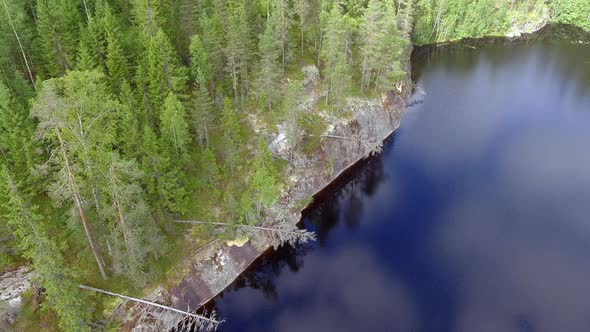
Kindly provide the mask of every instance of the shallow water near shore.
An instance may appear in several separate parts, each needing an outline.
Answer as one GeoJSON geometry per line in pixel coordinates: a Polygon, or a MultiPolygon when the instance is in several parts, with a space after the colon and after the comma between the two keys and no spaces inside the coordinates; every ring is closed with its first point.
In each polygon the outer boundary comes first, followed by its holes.
{"type": "Polygon", "coordinates": [[[317,232],[318,241],[305,247],[283,248],[259,262],[210,306],[226,321],[219,330],[223,331],[590,331],[590,281],[590,46],[566,43],[531,41],[524,43],[469,46],[460,45],[419,51],[413,59],[413,78],[418,86],[400,127],[379,157],[371,161],[355,178],[304,216],[305,228],[317,232]]]}

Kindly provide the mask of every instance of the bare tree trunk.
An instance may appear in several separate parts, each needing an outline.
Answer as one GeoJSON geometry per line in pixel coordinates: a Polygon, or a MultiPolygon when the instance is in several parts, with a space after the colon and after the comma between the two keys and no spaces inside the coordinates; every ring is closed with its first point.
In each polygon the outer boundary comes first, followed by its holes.
{"type": "Polygon", "coordinates": [[[270,227],[266,227],[256,226],[244,224],[238,224],[234,225],[229,223],[217,222],[200,221],[190,220],[172,220],[172,222],[177,223],[181,223],[201,225],[212,225],[226,227],[233,226],[262,231],[276,232],[292,234],[299,234],[298,232],[290,231],[283,230],[270,227]]]}
{"type": "Polygon", "coordinates": [[[222,323],[224,321],[219,321],[211,318],[195,314],[168,306],[145,300],[112,292],[105,290],[89,286],[83,285],[79,285],[79,288],[111,296],[117,297],[122,299],[144,304],[158,308],[170,311],[186,316],[197,319],[199,321],[203,321],[209,324],[216,326],[222,323]]]}
{"type": "Polygon", "coordinates": [[[78,209],[82,224],[91,249],[103,279],[104,280],[108,279],[107,278],[104,268],[97,249],[91,236],[89,228],[87,224],[86,217],[84,211],[82,207],[81,200],[78,188],[72,171],[70,167],[69,160],[66,153],[65,149],[65,145],[61,136],[61,133],[59,129],[56,124],[55,128],[54,128],[59,141],[67,172],[68,172],[68,177],[71,188],[72,189],[75,203],[78,209]]]}
{"type": "Polygon", "coordinates": [[[88,20],[90,20],[90,16],[88,8],[86,1],[87,0],[83,0],[83,3],[86,15],[88,20]]]}
{"type": "Polygon", "coordinates": [[[33,86],[33,89],[35,89],[35,83],[30,66],[25,53],[24,48],[21,42],[20,38],[12,21],[8,8],[6,1],[7,0],[3,0],[3,2],[7,17],[10,25],[14,33],[20,48],[21,52],[23,58],[30,78],[33,86]]]}
{"type": "Polygon", "coordinates": [[[304,24],[303,20],[300,21],[301,39],[301,56],[305,55],[304,54],[304,30],[303,26],[304,24]]]}

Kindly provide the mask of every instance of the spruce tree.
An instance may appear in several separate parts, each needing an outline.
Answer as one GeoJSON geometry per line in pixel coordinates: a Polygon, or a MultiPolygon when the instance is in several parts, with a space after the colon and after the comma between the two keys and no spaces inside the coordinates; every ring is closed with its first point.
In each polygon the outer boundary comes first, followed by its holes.
{"type": "Polygon", "coordinates": [[[262,208],[268,208],[277,200],[279,192],[277,187],[278,175],[272,156],[269,151],[267,142],[261,137],[259,137],[256,157],[253,164],[254,172],[251,179],[251,189],[255,199],[256,208],[258,215],[260,215],[262,208]]]}
{"type": "Polygon", "coordinates": [[[232,104],[231,100],[226,97],[224,101],[223,114],[221,124],[223,135],[222,141],[223,143],[223,150],[224,160],[230,171],[233,174],[239,158],[239,147],[241,143],[241,138],[239,122],[234,106],[232,104]]]}
{"type": "Polygon", "coordinates": [[[220,178],[220,173],[216,158],[214,152],[210,148],[206,148],[201,155],[200,164],[200,179],[204,186],[210,190],[216,189],[219,184],[220,178]]]}
{"type": "Polygon", "coordinates": [[[182,183],[184,180],[184,173],[180,171],[181,167],[176,160],[172,160],[168,157],[169,153],[163,152],[160,141],[149,125],[145,125],[143,132],[143,149],[141,157],[141,167],[144,175],[143,178],[152,207],[157,215],[162,216],[170,212],[177,213],[183,211],[186,204],[187,195],[182,183]]]}
{"type": "Polygon", "coordinates": [[[82,23],[82,19],[78,7],[78,2],[73,0],[60,0],[56,1],[44,0],[39,0],[36,7],[37,21],[37,32],[41,50],[47,72],[52,76],[58,76],[63,75],[66,71],[75,67],[78,44],[79,29],[82,23]]]}
{"type": "Polygon", "coordinates": [[[91,331],[87,324],[91,317],[87,299],[80,291],[77,284],[73,278],[73,272],[65,265],[63,257],[57,244],[49,232],[47,220],[43,218],[38,207],[32,204],[32,199],[23,193],[14,177],[6,167],[0,163],[0,212],[8,223],[13,227],[19,246],[23,253],[24,257],[31,260],[35,269],[36,277],[47,292],[47,300],[46,305],[58,314],[60,327],[66,331],[91,331]]]}
{"type": "Polygon", "coordinates": [[[190,66],[190,72],[193,82],[198,82],[199,84],[203,84],[207,88],[209,83],[211,82],[211,71],[209,65],[209,57],[202,41],[199,35],[193,35],[191,38],[189,50],[191,63],[190,66]]]}
{"type": "Polygon", "coordinates": [[[333,5],[331,10],[327,19],[327,24],[321,54],[326,68],[324,74],[327,81],[328,92],[326,95],[326,103],[341,108],[344,104],[344,99],[352,83],[351,64],[351,55],[353,24],[353,20],[344,14],[341,6],[338,2],[333,5]]]}
{"type": "Polygon", "coordinates": [[[154,113],[151,121],[155,124],[162,110],[164,102],[170,92],[181,93],[185,92],[187,79],[185,67],[181,66],[177,58],[177,55],[164,31],[159,29],[154,37],[150,38],[148,42],[147,55],[147,77],[148,81],[147,86],[151,109],[154,113]]]}
{"type": "Polygon", "coordinates": [[[205,85],[203,76],[199,76],[197,80],[204,83],[196,84],[193,90],[192,109],[191,107],[192,114],[191,118],[193,131],[197,142],[201,148],[210,146],[210,135],[215,119],[215,106],[209,95],[205,85]]]}
{"type": "Polygon", "coordinates": [[[272,22],[276,20],[274,12],[269,19],[263,34],[260,38],[259,45],[260,60],[256,77],[254,83],[254,92],[257,97],[264,101],[270,111],[272,107],[278,100],[280,96],[278,87],[282,72],[280,59],[281,53],[281,45],[279,33],[272,22]]]}
{"type": "Polygon", "coordinates": [[[223,50],[224,44],[224,38],[222,25],[220,16],[216,13],[208,14],[204,12],[200,17],[200,23],[202,34],[202,44],[207,53],[209,72],[209,80],[207,83],[207,88],[212,98],[215,98],[215,94],[221,93],[223,91],[215,91],[216,85],[224,81],[224,54],[223,50]]]}
{"type": "Polygon", "coordinates": [[[29,116],[28,112],[18,100],[12,96],[10,92],[2,82],[0,82],[0,158],[4,160],[13,169],[20,180],[25,180],[30,187],[33,180],[30,173],[38,157],[36,153],[37,143],[34,135],[35,129],[35,125],[33,121],[29,116]]]}
{"type": "Polygon", "coordinates": [[[302,110],[298,109],[303,98],[303,85],[301,81],[291,81],[288,85],[284,102],[284,106],[286,114],[286,137],[289,148],[291,154],[295,153],[296,149],[301,137],[299,124],[302,110]]]}
{"type": "Polygon", "coordinates": [[[187,122],[186,121],[186,112],[183,105],[174,94],[170,92],[164,103],[164,109],[160,118],[160,127],[162,142],[168,152],[170,157],[178,163],[181,163],[188,158],[187,153],[188,145],[190,142],[190,136],[187,122]]]}

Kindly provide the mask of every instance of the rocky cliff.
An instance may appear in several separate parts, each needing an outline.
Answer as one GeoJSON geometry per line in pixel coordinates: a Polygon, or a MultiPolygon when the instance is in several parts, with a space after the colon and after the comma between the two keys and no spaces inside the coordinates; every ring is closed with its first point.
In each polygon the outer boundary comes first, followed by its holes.
{"type": "MultiPolygon", "coordinates": [[[[301,220],[301,212],[306,206],[300,202],[310,202],[309,198],[315,195],[339,177],[348,169],[372,153],[379,151],[380,144],[392,134],[399,126],[406,102],[411,93],[411,82],[409,77],[405,80],[398,83],[395,88],[381,98],[373,99],[348,98],[346,108],[338,115],[324,110],[320,114],[327,124],[327,128],[322,137],[318,148],[312,153],[307,155],[300,152],[289,151],[285,139],[285,135],[280,124],[278,134],[269,135],[270,148],[275,157],[287,160],[290,165],[287,170],[288,182],[278,202],[270,213],[270,218],[277,218],[295,224],[301,220]]],[[[178,269],[179,281],[171,285],[159,287],[148,299],[184,310],[196,310],[224,291],[251,265],[263,254],[272,250],[272,242],[267,237],[250,238],[246,243],[214,241],[194,252],[178,269]]],[[[163,321],[142,307],[136,306],[120,311],[128,329],[135,331],[163,330],[163,321]]],[[[300,106],[301,110],[313,109],[323,96],[318,87],[318,69],[313,66],[303,67],[308,98],[300,106]]],[[[183,326],[190,323],[179,323],[183,326]]]]}

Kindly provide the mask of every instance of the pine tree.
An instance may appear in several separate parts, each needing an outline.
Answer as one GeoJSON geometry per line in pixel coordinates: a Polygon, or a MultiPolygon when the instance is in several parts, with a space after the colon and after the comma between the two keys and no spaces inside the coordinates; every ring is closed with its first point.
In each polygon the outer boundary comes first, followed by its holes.
{"type": "Polygon", "coordinates": [[[132,0],[134,24],[140,28],[140,38],[143,40],[147,40],[157,34],[159,29],[162,29],[166,24],[165,16],[161,12],[161,2],[153,0],[132,0]]]}
{"type": "Polygon", "coordinates": [[[22,1],[18,1],[2,0],[0,12],[0,45],[3,45],[3,49],[0,53],[0,66],[11,64],[23,63],[22,72],[26,72],[28,77],[34,88],[35,84],[34,69],[32,58],[29,53],[31,50],[31,43],[34,37],[34,24],[27,12],[26,4],[22,1]]]}
{"type": "Polygon", "coordinates": [[[142,287],[148,279],[145,270],[149,270],[148,259],[150,255],[157,257],[164,251],[161,234],[154,222],[149,207],[143,197],[143,190],[139,184],[142,174],[134,161],[126,161],[122,159],[115,153],[111,153],[107,158],[111,158],[111,164],[108,172],[109,180],[104,189],[107,202],[105,212],[107,219],[112,220],[110,236],[113,244],[113,269],[117,275],[125,275],[135,282],[135,287],[142,287]]]}
{"type": "Polygon", "coordinates": [[[249,29],[247,24],[247,20],[245,8],[245,4],[243,0],[238,0],[229,5],[226,22],[227,29],[226,34],[226,45],[223,51],[226,59],[226,70],[231,79],[232,88],[234,95],[234,99],[236,103],[243,103],[248,89],[248,83],[249,65],[251,57],[249,29]]]}
{"type": "Polygon", "coordinates": [[[80,39],[80,43],[78,53],[77,70],[83,71],[88,70],[88,71],[100,68],[101,56],[99,49],[102,45],[98,45],[99,41],[98,32],[98,27],[94,18],[90,17],[87,22],[87,26],[81,28],[80,39]]]}
{"type": "Polygon", "coordinates": [[[119,37],[109,33],[107,41],[108,45],[107,50],[106,68],[108,73],[109,83],[112,93],[116,93],[120,92],[125,84],[129,84],[128,81],[129,73],[127,60],[123,50],[119,43],[119,37]]]}
{"type": "Polygon", "coordinates": [[[392,89],[394,83],[400,80],[406,75],[402,69],[400,60],[408,44],[408,40],[402,37],[395,20],[390,19],[396,15],[394,0],[387,0],[384,5],[384,10],[385,14],[383,26],[383,33],[379,35],[377,42],[377,49],[375,53],[379,55],[375,62],[375,91],[387,91],[392,89]]]}
{"type": "Polygon", "coordinates": [[[300,40],[300,50],[302,57],[304,53],[305,32],[308,28],[307,25],[309,18],[311,5],[308,0],[296,0],[294,4],[296,13],[299,18],[300,40]]]}
{"type": "Polygon", "coordinates": [[[361,68],[361,92],[370,85],[375,65],[375,58],[379,56],[377,53],[378,44],[378,40],[384,32],[384,17],[385,13],[381,0],[369,0],[368,6],[363,17],[360,34],[362,63],[361,68]]]}
{"type": "Polygon", "coordinates": [[[140,130],[142,127],[142,120],[137,111],[139,108],[134,94],[129,83],[125,80],[123,80],[119,93],[119,98],[121,102],[121,105],[115,117],[114,123],[116,124],[114,136],[116,140],[116,145],[123,156],[133,158],[137,157],[141,143],[141,139],[142,135],[140,130]]]}
{"type": "Polygon", "coordinates": [[[282,62],[282,73],[284,74],[286,65],[291,57],[291,46],[290,29],[293,24],[290,11],[288,0],[274,0],[274,3],[272,15],[275,19],[271,21],[274,26],[274,29],[276,33],[277,41],[279,42],[282,62]]]}

